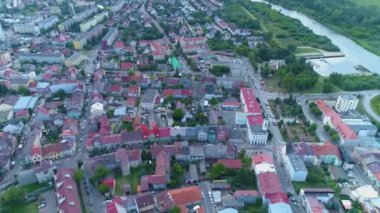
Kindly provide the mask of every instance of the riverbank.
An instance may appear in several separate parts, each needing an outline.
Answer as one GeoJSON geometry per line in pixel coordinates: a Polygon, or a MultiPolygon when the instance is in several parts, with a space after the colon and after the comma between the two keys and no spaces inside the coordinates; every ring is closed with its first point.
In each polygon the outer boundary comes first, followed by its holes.
{"type": "Polygon", "coordinates": [[[380,11],[380,3],[371,2],[371,4],[356,2],[347,2],[351,6],[339,6],[333,7],[327,4],[332,1],[319,0],[325,4],[326,9],[316,9],[318,5],[322,5],[317,3],[301,3],[300,1],[290,0],[268,0],[268,2],[278,4],[287,9],[299,11],[321,23],[322,23],[336,32],[346,36],[367,50],[379,56],[380,56],[380,33],[374,26],[377,26],[369,20],[366,22],[370,22],[373,24],[364,24],[364,21],[359,23],[349,22],[344,14],[350,14],[354,17],[349,17],[355,20],[355,13],[347,12],[353,10],[357,13],[363,13],[367,16],[372,16],[369,14],[376,14],[376,8],[380,11]],[[327,14],[327,12],[332,12],[333,9],[335,14],[327,14]],[[340,12],[341,15],[335,15],[340,12]],[[362,11],[359,10],[366,10],[366,12],[362,11]]]}
{"type": "MultiPolygon", "coordinates": [[[[327,58],[321,62],[319,59],[311,59],[314,65],[314,70],[322,76],[327,76],[334,72],[345,74],[364,74],[361,70],[367,70],[370,72],[380,74],[380,57],[369,51],[358,44],[354,41],[323,24],[322,24],[302,13],[294,10],[290,10],[283,7],[269,2],[265,0],[250,0],[253,2],[265,3],[270,5],[271,9],[291,18],[299,20],[303,26],[308,28],[314,33],[320,36],[330,39],[334,45],[338,46],[341,52],[344,53],[345,57],[333,58],[327,58]],[[358,69],[358,67],[362,68],[364,69],[358,69]]],[[[272,2],[278,1],[280,0],[272,0],[272,2]]],[[[325,0],[317,0],[321,2],[325,0]]],[[[380,43],[380,35],[378,39],[380,43]]]]}
{"type": "Polygon", "coordinates": [[[246,14],[246,18],[250,19],[254,22],[259,22],[262,32],[266,33],[270,32],[273,38],[281,47],[286,48],[290,46],[296,47],[303,46],[308,46],[326,51],[339,51],[339,48],[335,45],[327,38],[316,34],[306,27],[298,20],[284,15],[277,11],[271,9],[267,4],[254,2],[247,0],[234,0],[229,2],[225,1],[225,11],[222,15],[222,17],[233,23],[240,14],[246,14]]]}

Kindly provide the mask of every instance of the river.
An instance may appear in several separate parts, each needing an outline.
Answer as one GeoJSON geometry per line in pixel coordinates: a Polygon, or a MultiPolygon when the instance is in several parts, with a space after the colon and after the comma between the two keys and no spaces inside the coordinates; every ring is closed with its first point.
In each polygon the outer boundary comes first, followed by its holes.
{"type": "Polygon", "coordinates": [[[365,68],[374,73],[380,73],[380,57],[376,55],[365,49],[347,37],[337,33],[331,29],[324,25],[314,20],[302,13],[297,11],[289,10],[281,6],[273,4],[263,0],[250,0],[253,2],[261,2],[266,3],[271,5],[274,10],[278,11],[284,15],[298,20],[306,27],[312,30],[316,34],[321,36],[325,36],[331,40],[335,45],[339,47],[341,51],[345,54],[345,57],[335,58],[329,58],[324,60],[316,59],[309,60],[313,65],[316,72],[323,76],[326,76],[333,72],[336,72],[344,74],[353,73],[358,73],[354,66],[361,65],[365,67],[365,68]]]}

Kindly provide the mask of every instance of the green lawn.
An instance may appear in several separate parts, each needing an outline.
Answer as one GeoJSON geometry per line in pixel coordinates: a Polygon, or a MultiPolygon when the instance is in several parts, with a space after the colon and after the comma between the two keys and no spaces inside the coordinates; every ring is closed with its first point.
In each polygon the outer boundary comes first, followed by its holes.
{"type": "Polygon", "coordinates": [[[131,174],[127,176],[121,176],[123,175],[119,172],[115,172],[116,183],[115,194],[118,195],[122,195],[124,194],[123,189],[124,184],[129,183],[131,187],[131,193],[137,193],[137,188],[140,183],[140,168],[138,167],[136,168],[131,168],[131,174]]]}
{"type": "Polygon", "coordinates": [[[374,124],[379,128],[380,126],[380,124],[376,122],[376,120],[367,112],[363,106],[363,101],[361,97],[360,99],[356,110],[362,114],[367,116],[371,121],[374,124]]]}
{"type": "Polygon", "coordinates": [[[279,76],[274,76],[270,77],[266,79],[265,80],[265,84],[266,90],[273,92],[286,92],[286,91],[283,87],[279,86],[280,82],[280,80],[279,76]]]}
{"type": "Polygon", "coordinates": [[[374,110],[379,116],[380,114],[380,95],[379,95],[375,96],[375,97],[371,99],[371,106],[372,110],[374,110]]]}
{"type": "Polygon", "coordinates": [[[28,185],[22,187],[25,188],[25,189],[27,193],[31,193],[37,190],[47,187],[49,187],[49,186],[48,182],[44,183],[35,183],[28,185]]]}
{"type": "Polygon", "coordinates": [[[24,203],[16,205],[13,205],[7,208],[8,207],[6,207],[4,212],[17,213],[35,213],[39,212],[38,205],[38,201],[36,201],[34,202],[24,203]]]}
{"type": "Polygon", "coordinates": [[[320,51],[316,49],[311,47],[307,47],[303,48],[298,47],[295,52],[296,54],[300,54],[313,53],[321,53],[320,51]]]}
{"type": "Polygon", "coordinates": [[[354,0],[353,2],[361,6],[372,6],[379,7],[380,9],[380,1],[378,0],[354,0]]]}
{"type": "Polygon", "coordinates": [[[303,188],[330,188],[334,190],[336,191],[334,192],[339,192],[340,190],[335,181],[332,180],[330,176],[325,174],[321,167],[314,166],[308,168],[308,176],[305,182],[293,182],[293,186],[294,186],[296,192],[298,192],[303,188]]]}

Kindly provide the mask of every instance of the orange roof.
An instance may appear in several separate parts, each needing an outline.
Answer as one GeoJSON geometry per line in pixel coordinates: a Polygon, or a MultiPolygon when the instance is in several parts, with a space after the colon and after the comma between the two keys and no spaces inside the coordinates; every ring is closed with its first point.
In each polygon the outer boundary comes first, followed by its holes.
{"type": "Polygon", "coordinates": [[[179,206],[180,205],[187,205],[193,203],[198,202],[202,200],[201,191],[199,187],[197,186],[191,186],[189,187],[182,188],[178,189],[174,189],[169,191],[168,192],[174,201],[175,205],[179,206]]]}

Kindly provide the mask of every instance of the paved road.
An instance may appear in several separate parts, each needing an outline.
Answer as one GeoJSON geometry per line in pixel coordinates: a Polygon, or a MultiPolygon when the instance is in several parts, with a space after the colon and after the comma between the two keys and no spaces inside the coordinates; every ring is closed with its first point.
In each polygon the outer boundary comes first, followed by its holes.
{"type": "Polygon", "coordinates": [[[55,193],[54,189],[51,190],[49,190],[44,192],[39,196],[42,198],[46,201],[46,208],[45,206],[44,211],[49,213],[52,212],[56,212],[57,210],[57,205],[55,193]]]}
{"type": "Polygon", "coordinates": [[[201,182],[199,183],[199,187],[200,187],[204,197],[202,201],[202,204],[205,208],[206,213],[216,213],[216,211],[213,205],[211,204],[209,194],[208,194],[211,189],[210,186],[210,182],[204,181],[206,182],[201,182]]]}
{"type": "Polygon", "coordinates": [[[321,119],[321,118],[316,117],[310,110],[308,105],[305,101],[302,96],[298,98],[299,103],[302,107],[302,110],[307,120],[316,123],[318,126],[316,132],[316,134],[321,141],[331,141],[331,137],[330,136],[323,128],[324,125],[321,119]]]}
{"type": "Polygon", "coordinates": [[[372,98],[375,97],[375,96],[380,94],[380,93],[374,93],[370,94],[365,94],[363,97],[363,106],[364,108],[370,116],[374,118],[377,122],[380,122],[380,117],[377,113],[373,111],[370,103],[372,98]]]}
{"type": "MultiPolygon", "coordinates": [[[[296,195],[296,192],[290,180],[290,178],[287,172],[284,168],[279,165],[279,162],[283,162],[281,152],[282,147],[286,144],[283,139],[280,131],[278,127],[271,124],[271,121],[269,125],[269,129],[273,135],[272,142],[272,152],[274,156],[274,164],[282,186],[285,192],[290,192],[294,195],[292,198],[296,199],[300,205],[300,198],[296,195]]],[[[251,66],[246,74],[248,75],[248,79],[252,86],[256,88],[255,93],[257,97],[260,101],[263,111],[267,118],[269,114],[273,114],[270,108],[266,108],[265,105],[268,101],[270,97],[266,91],[261,88],[260,79],[259,74],[254,72],[251,66]]],[[[292,210],[295,212],[305,212],[301,205],[297,206],[291,203],[292,210]]],[[[281,95],[276,95],[275,93],[275,97],[281,97],[281,95]]]]}

